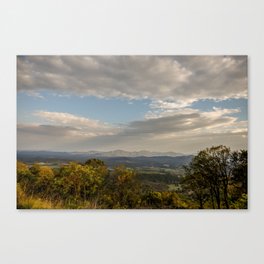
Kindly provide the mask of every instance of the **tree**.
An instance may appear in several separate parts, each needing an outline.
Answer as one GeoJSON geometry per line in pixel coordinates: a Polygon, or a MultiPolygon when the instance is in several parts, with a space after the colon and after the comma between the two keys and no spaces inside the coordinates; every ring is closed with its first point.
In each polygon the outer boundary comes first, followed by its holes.
{"type": "MultiPolygon", "coordinates": [[[[247,189],[248,184],[248,179],[247,174],[248,176],[247,157],[248,155],[246,150],[239,150],[241,151],[236,151],[232,153],[232,157],[233,169],[232,176],[230,181],[231,185],[230,187],[232,194],[232,199],[231,199],[233,204],[240,200],[241,201],[246,201],[246,202],[243,207],[247,207],[247,195],[248,190],[247,189]]],[[[234,206],[237,207],[240,203],[240,205],[243,204],[238,202],[238,205],[234,206]]]]}
{"type": "Polygon", "coordinates": [[[96,168],[106,167],[105,163],[104,162],[104,161],[97,159],[89,159],[83,164],[96,168]]]}
{"type": "Polygon", "coordinates": [[[150,191],[144,196],[144,200],[146,203],[147,208],[161,208],[163,207],[163,203],[162,194],[161,192],[154,191],[150,191]]]}
{"type": "Polygon", "coordinates": [[[41,167],[39,164],[33,164],[30,168],[30,172],[34,175],[38,175],[39,172],[41,167]]]}
{"type": "Polygon", "coordinates": [[[199,205],[199,209],[203,209],[204,208],[204,204],[207,200],[210,194],[209,187],[208,183],[206,182],[201,174],[197,172],[192,169],[192,166],[185,166],[185,176],[182,180],[181,182],[183,189],[192,200],[197,201],[198,201],[199,205]]]}
{"type": "Polygon", "coordinates": [[[19,161],[17,163],[17,181],[20,182],[24,182],[24,183],[29,181],[31,179],[32,175],[30,171],[28,166],[24,163],[19,161]]]}
{"type": "Polygon", "coordinates": [[[52,168],[51,168],[47,166],[41,166],[38,171],[37,175],[36,184],[35,182],[37,192],[46,195],[52,195],[52,190],[54,179],[54,174],[52,168]]]}
{"type": "Polygon", "coordinates": [[[239,188],[242,193],[247,193],[247,181],[248,183],[247,176],[247,163],[248,155],[246,150],[239,150],[241,151],[237,151],[233,152],[232,157],[232,161],[234,168],[233,167],[232,179],[231,179],[233,184],[238,188],[239,188]]]}
{"type": "Polygon", "coordinates": [[[221,145],[214,147],[208,148],[199,152],[197,156],[195,156],[190,164],[186,169],[184,181],[186,186],[191,189],[191,193],[200,204],[200,208],[204,206],[203,202],[206,198],[207,195],[209,195],[212,208],[221,208],[223,205],[226,209],[230,207],[230,189],[231,181],[234,183],[239,182],[244,193],[246,191],[247,181],[247,156],[245,151],[237,152],[231,152],[230,148],[221,145]]]}
{"type": "Polygon", "coordinates": [[[218,184],[219,184],[221,191],[222,189],[224,203],[226,208],[229,208],[228,193],[228,187],[232,172],[233,168],[232,165],[230,148],[220,145],[222,146],[212,147],[207,150],[209,154],[212,158],[214,164],[213,168],[215,172],[214,172],[216,176],[219,180],[218,184]]]}
{"type": "MultiPolygon", "coordinates": [[[[197,179],[197,175],[199,175],[200,179],[201,180],[199,184],[203,183],[202,185],[209,189],[211,204],[214,209],[215,207],[215,203],[219,209],[221,207],[220,186],[220,180],[215,170],[217,166],[216,161],[210,154],[210,149],[206,149],[204,150],[199,152],[197,156],[194,157],[190,165],[190,170],[192,170],[192,178],[197,179]]],[[[194,184],[192,191],[196,190],[195,189],[195,182],[192,182],[193,186],[194,184]]]]}
{"type": "Polygon", "coordinates": [[[60,169],[59,174],[62,179],[57,179],[56,182],[63,186],[63,196],[65,199],[72,200],[76,202],[80,200],[84,201],[88,199],[94,198],[101,187],[104,180],[105,174],[105,170],[100,171],[99,167],[96,168],[90,165],[83,165],[72,162],[68,166],[64,166],[60,169]]]}
{"type": "Polygon", "coordinates": [[[134,170],[127,168],[122,165],[117,166],[108,178],[108,182],[107,180],[106,185],[105,191],[108,195],[107,197],[109,204],[107,205],[111,208],[136,208],[140,206],[140,185],[136,178],[136,174],[134,170]]]}
{"type": "Polygon", "coordinates": [[[33,188],[32,185],[33,187],[34,180],[34,176],[31,172],[29,168],[25,163],[18,161],[17,164],[17,181],[20,185],[20,188],[22,188],[24,192],[32,192],[33,188]]]}

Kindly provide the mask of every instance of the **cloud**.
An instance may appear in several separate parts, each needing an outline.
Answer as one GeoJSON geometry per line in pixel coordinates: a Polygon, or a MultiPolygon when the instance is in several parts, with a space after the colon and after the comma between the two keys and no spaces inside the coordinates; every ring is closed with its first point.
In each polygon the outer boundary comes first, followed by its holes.
{"type": "Polygon", "coordinates": [[[158,116],[139,121],[132,122],[121,128],[108,125],[99,121],[77,116],[67,113],[63,113],[39,111],[35,114],[44,119],[49,124],[41,125],[18,125],[18,149],[30,149],[77,150],[89,150],[93,149],[102,150],[120,149],[135,150],[145,149],[149,150],[158,151],[192,152],[196,149],[200,149],[215,144],[225,144],[237,150],[242,147],[247,148],[247,121],[240,121],[232,115],[239,112],[239,109],[227,109],[215,108],[211,111],[205,112],[189,108],[185,108],[162,113],[158,116]]]}
{"type": "MultiPolygon", "coordinates": [[[[140,121],[136,121],[132,122],[119,133],[108,138],[104,137],[95,138],[93,142],[89,141],[89,144],[97,148],[102,146],[109,149],[118,148],[132,150],[146,149],[154,151],[173,151],[185,153],[192,153],[197,150],[213,145],[222,144],[229,146],[233,149],[247,148],[247,121],[240,121],[232,115],[239,112],[239,109],[224,109],[216,108],[208,112],[202,112],[198,110],[190,109],[178,110],[174,112],[167,113],[162,116],[154,117],[140,121]]],[[[83,142],[84,146],[88,142],[83,142]]]]}
{"type": "Polygon", "coordinates": [[[151,116],[147,115],[146,119],[142,121],[135,121],[130,123],[128,127],[125,131],[125,133],[134,135],[141,134],[148,134],[153,135],[157,137],[162,134],[163,135],[168,135],[176,137],[180,135],[187,134],[194,135],[192,134],[211,133],[221,133],[228,132],[232,133],[233,129],[237,129],[242,127],[246,129],[247,127],[247,122],[243,121],[238,121],[236,117],[230,115],[240,112],[240,109],[227,109],[215,108],[211,111],[206,112],[202,112],[198,110],[189,108],[185,108],[183,109],[169,110],[155,114],[155,113],[151,116]]]}
{"type": "MultiPolygon", "coordinates": [[[[75,146],[79,144],[80,140],[82,140],[80,130],[74,127],[62,126],[47,125],[35,124],[17,124],[17,149],[42,150],[63,150],[63,146],[70,148],[75,146]]],[[[87,136],[84,138],[88,138],[87,136]]]]}
{"type": "Polygon", "coordinates": [[[64,137],[71,136],[73,131],[78,131],[78,129],[74,127],[62,126],[45,125],[33,124],[18,124],[17,127],[18,133],[31,134],[33,134],[47,136],[64,137]]]}
{"type": "Polygon", "coordinates": [[[181,60],[182,65],[192,69],[192,75],[189,81],[191,85],[186,86],[185,95],[188,95],[188,90],[191,89],[193,97],[199,99],[217,99],[240,98],[245,98],[247,95],[247,56],[194,56],[196,57],[183,56],[181,60]]]}
{"type": "Polygon", "coordinates": [[[17,124],[17,139],[18,149],[30,149],[53,150],[78,149],[81,147],[79,142],[90,140],[88,139],[103,136],[110,136],[119,132],[119,127],[114,127],[106,123],[100,121],[78,116],[68,113],[58,112],[38,111],[33,114],[41,119],[39,124],[17,124]]]}
{"type": "Polygon", "coordinates": [[[126,56],[19,56],[17,62],[18,70],[17,85],[18,91],[30,92],[38,93],[42,91],[48,90],[58,94],[76,94],[82,96],[90,95],[100,97],[121,97],[129,99],[133,99],[148,98],[153,100],[153,105],[158,104],[167,104],[167,107],[185,107],[189,105],[193,102],[200,99],[212,99],[221,100],[229,98],[245,98],[247,95],[247,57],[243,56],[126,56]]]}
{"type": "Polygon", "coordinates": [[[45,91],[57,96],[95,96],[101,98],[117,97],[127,99],[129,104],[133,104],[134,100],[145,98],[150,100],[150,110],[145,115],[145,119],[117,126],[96,120],[63,112],[38,111],[33,114],[39,119],[39,124],[18,124],[18,149],[85,150],[95,149],[100,150],[114,149],[118,148],[130,150],[144,149],[158,151],[192,152],[214,144],[226,144],[235,149],[247,147],[247,121],[240,121],[234,116],[241,110],[237,109],[230,109],[214,108],[210,111],[204,112],[190,107],[193,102],[203,99],[224,100],[230,98],[247,98],[247,56],[241,56],[18,56],[17,63],[17,90],[42,99],[45,91]]]}
{"type": "Polygon", "coordinates": [[[73,128],[74,127],[75,129],[71,132],[73,136],[86,136],[90,137],[102,135],[111,135],[118,132],[119,128],[106,123],[100,121],[78,116],[68,113],[60,112],[38,111],[34,113],[34,115],[39,117],[43,120],[47,122],[52,124],[56,124],[56,126],[65,126],[73,128]]]}

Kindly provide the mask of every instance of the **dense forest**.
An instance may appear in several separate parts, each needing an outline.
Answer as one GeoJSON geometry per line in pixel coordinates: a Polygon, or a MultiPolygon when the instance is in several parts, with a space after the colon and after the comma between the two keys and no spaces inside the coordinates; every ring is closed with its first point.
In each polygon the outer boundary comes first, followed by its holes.
{"type": "Polygon", "coordinates": [[[231,151],[227,146],[216,146],[200,151],[189,164],[179,168],[180,174],[176,175],[163,171],[157,175],[130,168],[121,164],[113,168],[108,168],[101,159],[88,159],[85,163],[71,162],[55,167],[37,164],[27,164],[20,161],[17,162],[17,209],[24,209],[147,209],[247,209],[247,150],[231,151]]]}

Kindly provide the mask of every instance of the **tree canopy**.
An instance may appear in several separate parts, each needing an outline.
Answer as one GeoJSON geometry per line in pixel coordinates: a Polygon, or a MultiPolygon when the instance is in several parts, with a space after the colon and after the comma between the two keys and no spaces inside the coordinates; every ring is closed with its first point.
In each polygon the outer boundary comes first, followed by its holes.
{"type": "Polygon", "coordinates": [[[184,167],[184,174],[173,176],[164,170],[159,174],[154,174],[149,177],[142,176],[140,171],[120,165],[109,169],[101,159],[90,159],[83,163],[70,162],[58,167],[52,167],[45,164],[28,164],[17,161],[17,208],[81,208],[130,209],[134,208],[169,209],[185,209],[189,208],[198,209],[242,209],[247,208],[247,150],[231,151],[228,147],[220,145],[202,150],[193,158],[189,165],[184,167]]]}

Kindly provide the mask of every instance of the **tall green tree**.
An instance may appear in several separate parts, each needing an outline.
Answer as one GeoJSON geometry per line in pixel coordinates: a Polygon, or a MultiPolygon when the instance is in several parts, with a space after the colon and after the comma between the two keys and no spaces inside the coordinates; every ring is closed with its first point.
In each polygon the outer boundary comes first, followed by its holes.
{"type": "Polygon", "coordinates": [[[192,199],[190,200],[197,201],[199,204],[199,209],[203,209],[205,203],[208,199],[210,195],[209,186],[208,182],[204,180],[204,177],[198,172],[194,170],[193,170],[192,166],[186,166],[185,169],[185,177],[182,179],[181,184],[183,188],[183,191],[192,199]]]}
{"type": "Polygon", "coordinates": [[[184,179],[186,186],[190,188],[191,192],[199,203],[201,208],[203,205],[203,200],[209,195],[212,208],[230,208],[230,193],[231,184],[234,183],[242,188],[242,192],[246,194],[247,178],[247,151],[231,152],[230,148],[221,145],[214,147],[208,148],[199,152],[193,159],[189,166],[186,169],[186,175],[184,179]]]}

